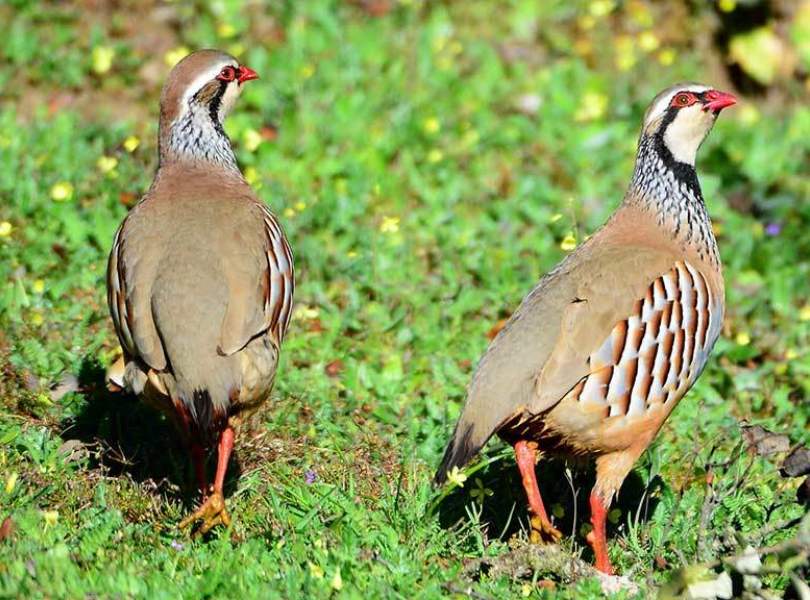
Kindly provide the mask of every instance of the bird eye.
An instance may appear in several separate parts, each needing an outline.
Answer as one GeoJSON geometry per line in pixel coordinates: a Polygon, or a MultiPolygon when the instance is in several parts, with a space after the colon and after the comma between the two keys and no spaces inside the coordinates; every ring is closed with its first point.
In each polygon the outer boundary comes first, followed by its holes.
{"type": "Polygon", "coordinates": [[[682,107],[687,106],[691,103],[692,99],[690,94],[685,93],[681,93],[675,96],[673,104],[682,107]]]}
{"type": "Polygon", "coordinates": [[[233,66],[227,66],[222,69],[217,77],[219,80],[228,82],[234,80],[236,76],[236,72],[233,66]]]}

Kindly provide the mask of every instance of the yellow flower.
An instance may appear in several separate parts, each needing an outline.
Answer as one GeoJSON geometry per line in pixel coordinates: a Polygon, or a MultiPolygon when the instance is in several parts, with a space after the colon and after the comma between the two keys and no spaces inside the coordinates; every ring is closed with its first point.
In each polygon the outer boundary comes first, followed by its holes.
{"type": "Polygon", "coordinates": [[[249,184],[254,185],[259,181],[259,176],[258,172],[256,168],[252,166],[247,166],[244,171],[244,175],[245,179],[249,184]]]}
{"type": "Polygon", "coordinates": [[[459,487],[463,487],[467,479],[467,475],[462,472],[456,465],[451,470],[447,472],[447,479],[453,484],[459,487]]]}
{"type": "Polygon", "coordinates": [[[107,46],[97,46],[93,48],[92,55],[92,67],[94,72],[100,75],[106,74],[111,69],[116,50],[107,46]]]}
{"type": "Polygon", "coordinates": [[[261,134],[257,131],[251,128],[249,128],[244,131],[243,136],[243,142],[246,148],[249,152],[253,152],[259,147],[263,140],[261,134]]]}
{"type": "Polygon", "coordinates": [[[441,33],[432,39],[431,45],[434,52],[438,54],[444,49],[448,41],[448,37],[446,33],[441,33]]]}
{"type": "Polygon", "coordinates": [[[180,46],[168,51],[164,56],[164,60],[166,64],[170,67],[174,66],[181,60],[191,52],[186,46],[180,46]]]}
{"type": "Polygon", "coordinates": [[[58,511],[42,511],[42,515],[44,519],[47,526],[52,526],[56,525],[59,516],[58,511]]]}
{"type": "Polygon", "coordinates": [[[217,34],[222,38],[230,38],[234,36],[237,32],[233,25],[228,22],[223,22],[217,25],[217,34]]]}
{"type": "Polygon", "coordinates": [[[633,22],[641,27],[648,28],[654,26],[654,18],[648,6],[640,0],[632,0],[622,7],[633,22]]]}
{"type": "Polygon", "coordinates": [[[651,31],[645,31],[639,35],[638,40],[639,45],[643,51],[647,52],[651,52],[655,50],[659,47],[660,43],[658,37],[651,31]]]}
{"type": "Polygon", "coordinates": [[[317,318],[319,315],[319,311],[317,307],[312,307],[305,304],[301,304],[296,307],[294,316],[309,320],[317,318]]]}
{"type": "Polygon", "coordinates": [[[54,201],[59,202],[69,200],[73,195],[73,186],[68,182],[59,182],[53,185],[50,192],[51,197],[54,201]]]}
{"type": "Polygon", "coordinates": [[[131,153],[135,151],[138,147],[140,143],[139,138],[133,135],[126,138],[123,144],[126,151],[131,153]]]}
{"type": "Polygon", "coordinates": [[[295,212],[292,208],[288,207],[289,208],[285,208],[284,213],[283,213],[286,218],[291,218],[295,217],[296,213],[295,212]]]}
{"type": "Polygon", "coordinates": [[[437,68],[441,71],[448,71],[453,67],[454,63],[452,57],[444,55],[438,58],[436,62],[437,68]]]}
{"type": "Polygon", "coordinates": [[[343,587],[343,583],[341,574],[340,569],[337,569],[331,580],[331,585],[332,589],[336,591],[340,591],[343,587]]]}
{"type": "Polygon", "coordinates": [[[103,173],[107,174],[111,172],[116,168],[118,164],[118,160],[114,157],[106,156],[101,156],[97,161],[97,168],[103,173]]]}
{"type": "Polygon", "coordinates": [[[625,35],[621,35],[616,38],[615,44],[616,48],[616,52],[615,65],[622,71],[630,70],[635,65],[637,60],[635,54],[635,41],[629,36],[625,35]]]}
{"type": "Polygon", "coordinates": [[[441,129],[441,124],[438,118],[434,117],[430,117],[423,121],[423,129],[426,133],[431,134],[437,133],[441,129]]]}
{"type": "Polygon", "coordinates": [[[760,120],[760,112],[753,103],[746,103],[741,106],[739,111],[736,114],[738,120],[746,125],[752,125],[756,123],[760,120]]]}
{"type": "Polygon", "coordinates": [[[379,230],[383,233],[396,233],[399,229],[400,217],[391,217],[385,216],[382,221],[380,225],[379,230]]]}
{"type": "Polygon", "coordinates": [[[581,29],[585,30],[589,30],[593,28],[596,24],[596,19],[591,15],[583,15],[578,18],[578,24],[581,29]]]}
{"type": "Polygon", "coordinates": [[[323,569],[319,566],[309,561],[308,565],[311,576],[317,579],[321,579],[324,577],[324,573],[323,569]]]}
{"type": "Polygon", "coordinates": [[[32,291],[36,294],[42,294],[45,289],[45,283],[42,279],[38,279],[33,282],[32,291]]]}
{"type": "Polygon", "coordinates": [[[7,477],[5,485],[5,490],[6,494],[11,494],[15,487],[19,475],[15,472],[13,472],[7,477]]]}
{"type": "Polygon", "coordinates": [[[43,314],[39,311],[33,311],[31,315],[30,321],[32,325],[37,326],[41,326],[44,321],[43,314]]]}
{"type": "Polygon", "coordinates": [[[750,335],[746,332],[741,332],[736,335],[735,340],[737,344],[743,346],[748,345],[751,341],[750,335]]]}
{"type": "Polygon", "coordinates": [[[718,5],[720,10],[727,13],[732,12],[735,10],[737,4],[736,0],[719,0],[718,5]]]}
{"type": "Polygon", "coordinates": [[[314,75],[315,71],[315,67],[311,64],[307,64],[302,66],[300,70],[300,74],[303,79],[308,79],[314,75]]]}
{"type": "Polygon", "coordinates": [[[676,57],[676,53],[674,49],[670,48],[664,48],[658,53],[657,58],[660,64],[667,66],[672,65],[674,62],[676,57]]]}
{"type": "Polygon", "coordinates": [[[560,248],[565,251],[570,251],[574,250],[577,246],[576,239],[572,232],[565,236],[565,237],[560,244],[560,248]]]}
{"type": "Polygon", "coordinates": [[[531,585],[527,584],[523,584],[521,587],[521,596],[524,597],[528,597],[531,595],[532,589],[531,585]]]}
{"type": "Polygon", "coordinates": [[[428,152],[427,158],[430,163],[436,163],[440,162],[443,158],[443,152],[438,149],[433,149],[428,152]]]}
{"type": "Polygon", "coordinates": [[[605,16],[611,13],[615,7],[615,3],[611,0],[596,0],[590,3],[589,10],[592,16],[597,18],[605,16]]]}
{"type": "Polygon", "coordinates": [[[799,313],[799,317],[801,321],[809,321],[810,319],[810,304],[806,304],[800,309],[799,313]]]}
{"type": "Polygon", "coordinates": [[[797,358],[799,354],[798,353],[794,348],[789,348],[785,353],[785,359],[788,360],[793,360],[797,358]]]}
{"type": "Polygon", "coordinates": [[[2,221],[0,224],[0,237],[6,237],[10,236],[13,230],[12,224],[8,221],[2,221]]]}
{"type": "Polygon", "coordinates": [[[608,100],[607,96],[598,92],[586,91],[583,95],[580,105],[574,115],[574,119],[580,122],[600,119],[604,116],[608,104],[608,100]]]}

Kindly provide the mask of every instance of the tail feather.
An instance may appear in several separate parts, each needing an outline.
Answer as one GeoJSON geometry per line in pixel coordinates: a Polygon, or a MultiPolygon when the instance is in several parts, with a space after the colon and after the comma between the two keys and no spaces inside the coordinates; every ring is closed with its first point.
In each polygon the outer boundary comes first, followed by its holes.
{"type": "Polygon", "coordinates": [[[217,437],[228,417],[228,406],[223,409],[213,402],[209,389],[197,389],[190,394],[190,399],[180,400],[185,406],[190,418],[188,423],[192,438],[202,443],[206,448],[216,443],[217,437]]]}
{"type": "Polygon", "coordinates": [[[463,423],[459,422],[451,440],[446,449],[441,462],[434,477],[434,484],[438,486],[444,484],[447,480],[449,472],[455,467],[460,468],[467,464],[480,450],[490,437],[488,436],[480,442],[473,439],[473,424],[467,424],[460,432],[463,423]]]}

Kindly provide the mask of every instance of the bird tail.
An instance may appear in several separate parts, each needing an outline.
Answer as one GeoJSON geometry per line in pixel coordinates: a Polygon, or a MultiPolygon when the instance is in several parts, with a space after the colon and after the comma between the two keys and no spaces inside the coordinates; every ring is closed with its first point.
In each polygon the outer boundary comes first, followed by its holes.
{"type": "Polygon", "coordinates": [[[492,432],[485,436],[475,435],[474,423],[466,423],[462,416],[446,449],[440,464],[434,476],[434,485],[442,485],[447,481],[449,472],[456,468],[460,468],[466,465],[481,449],[491,437],[492,432]]]}

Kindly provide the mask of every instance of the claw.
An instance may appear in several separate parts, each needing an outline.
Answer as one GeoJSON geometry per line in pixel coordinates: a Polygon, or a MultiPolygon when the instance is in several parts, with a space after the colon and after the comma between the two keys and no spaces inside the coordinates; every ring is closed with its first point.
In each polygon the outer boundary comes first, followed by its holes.
{"type": "Polygon", "coordinates": [[[547,520],[535,515],[531,517],[530,521],[531,525],[530,542],[536,544],[541,544],[546,542],[551,543],[558,543],[563,537],[562,533],[557,529],[547,520]]]}
{"type": "Polygon", "coordinates": [[[195,512],[185,518],[178,526],[179,529],[184,529],[191,526],[198,521],[202,521],[200,527],[192,532],[192,537],[205,534],[218,525],[230,526],[231,520],[226,510],[224,498],[220,492],[214,492],[195,512]]]}

